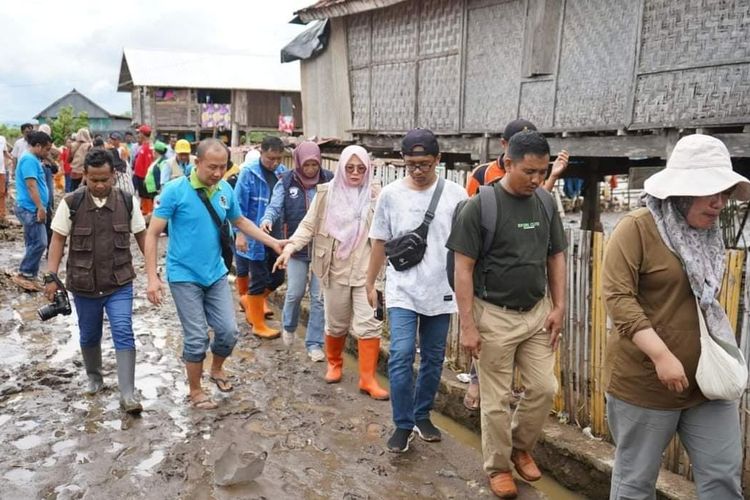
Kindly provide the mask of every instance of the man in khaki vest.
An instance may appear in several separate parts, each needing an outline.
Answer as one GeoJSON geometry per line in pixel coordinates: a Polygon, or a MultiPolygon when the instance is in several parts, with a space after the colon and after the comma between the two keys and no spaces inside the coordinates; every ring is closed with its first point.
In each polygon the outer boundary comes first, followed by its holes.
{"type": "Polygon", "coordinates": [[[135,396],[134,378],[135,374],[135,345],[132,325],[134,272],[130,248],[132,232],[142,253],[144,249],[146,224],[131,195],[113,187],[114,177],[113,157],[105,149],[95,148],[87,153],[84,162],[86,185],[77,191],[67,195],[57,209],[51,225],[53,232],[48,261],[48,272],[45,276],[45,294],[51,301],[58,287],[56,278],[67,238],[71,239],[66,267],[66,287],[73,295],[79,322],[81,352],[88,379],[87,394],[95,394],[103,387],[101,342],[104,312],[106,312],[111,329],[117,363],[117,371],[121,408],[129,414],[139,414],[143,408],[135,396]]]}

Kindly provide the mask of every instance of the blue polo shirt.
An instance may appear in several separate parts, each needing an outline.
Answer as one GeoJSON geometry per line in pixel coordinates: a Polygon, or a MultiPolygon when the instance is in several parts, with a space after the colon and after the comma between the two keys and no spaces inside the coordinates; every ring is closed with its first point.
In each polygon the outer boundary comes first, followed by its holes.
{"type": "Polygon", "coordinates": [[[222,257],[219,230],[196,192],[196,188],[208,190],[210,200],[217,214],[223,220],[226,216],[231,222],[241,216],[238,202],[231,187],[226,181],[222,180],[215,186],[209,189],[202,185],[193,172],[190,177],[182,177],[165,184],[161,195],[155,203],[154,216],[169,221],[169,241],[167,251],[167,281],[172,282],[188,282],[206,286],[211,285],[228,273],[222,257]]]}
{"type": "Polygon", "coordinates": [[[25,151],[19,159],[16,169],[16,202],[19,207],[28,211],[36,212],[37,208],[30,196],[25,180],[30,178],[36,180],[37,189],[43,206],[47,207],[49,200],[49,193],[44,170],[40,160],[30,151],[25,151]]]}

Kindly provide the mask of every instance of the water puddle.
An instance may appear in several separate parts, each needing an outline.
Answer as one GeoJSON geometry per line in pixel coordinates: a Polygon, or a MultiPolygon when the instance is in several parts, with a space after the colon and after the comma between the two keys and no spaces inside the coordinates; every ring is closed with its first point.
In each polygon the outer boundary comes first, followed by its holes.
{"type": "Polygon", "coordinates": [[[76,445],[77,441],[73,439],[67,439],[69,440],[58,441],[52,445],[52,451],[56,454],[61,454],[72,448],[76,445]]]}
{"type": "Polygon", "coordinates": [[[149,458],[139,463],[135,468],[136,473],[143,476],[152,476],[150,471],[164,459],[165,455],[163,450],[155,450],[149,458]]]}
{"type": "Polygon", "coordinates": [[[41,436],[37,435],[30,435],[19,439],[13,442],[13,445],[20,450],[27,450],[43,444],[44,440],[41,436]]]}
{"type": "Polygon", "coordinates": [[[9,481],[18,485],[26,485],[30,483],[35,472],[22,468],[15,468],[5,473],[3,477],[9,481]]]}

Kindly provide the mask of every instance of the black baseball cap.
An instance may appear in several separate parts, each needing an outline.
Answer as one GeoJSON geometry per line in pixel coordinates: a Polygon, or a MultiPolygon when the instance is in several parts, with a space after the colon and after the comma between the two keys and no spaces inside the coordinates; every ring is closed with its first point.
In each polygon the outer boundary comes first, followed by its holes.
{"type": "Polygon", "coordinates": [[[110,133],[109,137],[112,139],[121,141],[123,138],[121,133],[115,131],[115,132],[110,133]]]}
{"type": "Polygon", "coordinates": [[[536,126],[531,122],[527,120],[523,119],[517,119],[512,121],[507,124],[503,133],[502,136],[507,142],[517,133],[526,130],[537,131],[536,126]]]}
{"type": "Polygon", "coordinates": [[[420,128],[409,130],[402,140],[402,155],[411,155],[418,156],[431,155],[435,156],[439,154],[440,150],[437,138],[431,130],[420,128]]]}

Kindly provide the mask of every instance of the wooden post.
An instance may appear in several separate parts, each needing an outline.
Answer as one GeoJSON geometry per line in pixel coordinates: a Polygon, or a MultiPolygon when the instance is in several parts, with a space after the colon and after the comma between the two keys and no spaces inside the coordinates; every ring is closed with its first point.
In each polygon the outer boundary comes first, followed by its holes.
{"type": "Polygon", "coordinates": [[[480,143],[479,160],[480,164],[486,163],[490,161],[490,135],[485,132],[480,143]]]}
{"type": "Polygon", "coordinates": [[[586,176],[584,184],[584,201],[582,210],[581,229],[593,231],[602,231],[600,219],[600,196],[599,183],[600,179],[599,168],[600,159],[594,158],[589,160],[586,170],[586,176]]]}

